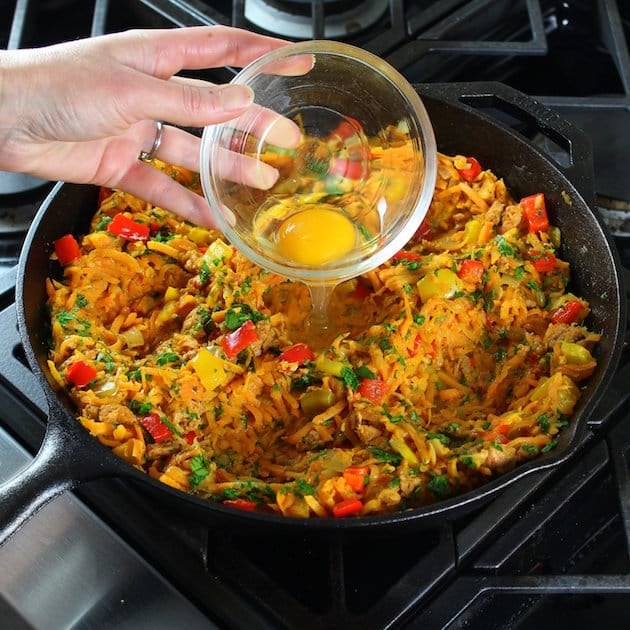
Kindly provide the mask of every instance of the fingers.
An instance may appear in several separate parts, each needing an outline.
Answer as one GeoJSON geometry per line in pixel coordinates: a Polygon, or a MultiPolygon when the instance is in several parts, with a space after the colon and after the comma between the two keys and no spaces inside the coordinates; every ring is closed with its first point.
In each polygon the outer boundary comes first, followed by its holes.
{"type": "MultiPolygon", "coordinates": [[[[255,188],[263,190],[267,190],[275,184],[279,176],[278,170],[267,164],[252,157],[244,156],[220,147],[217,152],[217,160],[208,167],[218,179],[223,179],[255,188]]],[[[201,166],[205,168],[206,164],[201,166]]]]}
{"type": "Polygon", "coordinates": [[[109,53],[134,68],[161,78],[168,78],[183,69],[194,70],[224,66],[242,67],[266,53],[289,44],[286,40],[265,36],[241,29],[222,26],[201,26],[170,29],[135,30],[120,34],[107,35],[101,38],[103,46],[107,47],[109,53]],[[122,47],[123,39],[126,45],[122,47]]]}
{"type": "MultiPolygon", "coordinates": [[[[219,178],[264,190],[271,188],[276,182],[279,176],[278,170],[254,158],[240,155],[226,149],[219,149],[218,156],[216,163],[206,166],[219,178]]],[[[162,138],[155,156],[161,160],[200,173],[201,167],[199,159],[201,139],[181,129],[172,126],[164,125],[162,133],[162,138]]],[[[155,124],[147,126],[145,146],[149,149],[153,141],[151,134],[155,134],[155,124]]]]}
{"type": "Polygon", "coordinates": [[[269,144],[271,144],[289,149],[296,148],[301,142],[301,131],[296,123],[268,109],[253,104],[237,119],[233,121],[233,126],[238,129],[254,136],[269,144]]]}
{"type": "MultiPolygon", "coordinates": [[[[163,80],[173,78],[176,73],[183,69],[191,70],[228,65],[242,67],[265,54],[287,45],[286,41],[231,27],[213,26],[128,32],[100,38],[110,55],[117,58],[127,66],[126,71],[120,73],[117,88],[117,98],[121,103],[121,111],[127,112],[133,122],[148,118],[160,119],[184,126],[201,126],[229,120],[242,112],[254,100],[251,88],[232,84],[218,86],[195,80],[163,80]]],[[[289,59],[272,61],[263,71],[278,74],[303,74],[313,67],[312,55],[299,54],[289,59]]]]}
{"type": "Polygon", "coordinates": [[[144,162],[139,161],[130,168],[119,182],[117,187],[152,204],[171,211],[183,218],[195,224],[207,227],[216,227],[212,214],[205,198],[188,189],[163,172],[144,162]]]}
{"type": "MultiPolygon", "coordinates": [[[[289,149],[297,147],[301,140],[301,131],[297,124],[275,112],[252,103],[236,120],[231,115],[227,120],[233,120],[233,126],[242,131],[246,131],[271,144],[289,149]]],[[[171,82],[177,85],[187,85],[201,89],[215,89],[220,87],[202,80],[180,77],[172,77],[171,82]]],[[[220,98],[225,98],[225,93],[221,94],[220,98]]],[[[165,118],[157,116],[157,120],[165,118]]],[[[219,110],[222,104],[218,104],[219,110]]],[[[171,122],[177,122],[171,119],[171,122]]]]}
{"type": "MultiPolygon", "coordinates": [[[[216,163],[203,166],[214,173],[217,178],[264,190],[271,188],[276,182],[279,176],[278,170],[254,158],[241,155],[224,148],[219,148],[216,163]]],[[[164,126],[162,140],[155,156],[162,161],[188,169],[199,173],[202,167],[199,159],[201,139],[183,130],[170,126],[164,126]]],[[[155,126],[151,125],[151,133],[155,133],[155,126]]],[[[145,145],[151,144],[152,140],[147,139],[145,145]]]]}
{"type": "MultiPolygon", "coordinates": [[[[199,155],[201,143],[200,138],[188,132],[176,127],[165,125],[163,129],[162,141],[156,155],[162,161],[182,167],[191,170],[195,172],[199,172],[199,155]]],[[[146,146],[150,144],[150,138],[147,136],[146,146]]]]}

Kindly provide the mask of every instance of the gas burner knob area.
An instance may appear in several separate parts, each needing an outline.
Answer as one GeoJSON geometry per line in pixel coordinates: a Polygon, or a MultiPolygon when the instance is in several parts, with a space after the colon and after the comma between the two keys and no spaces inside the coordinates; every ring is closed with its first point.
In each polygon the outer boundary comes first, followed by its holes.
{"type": "MultiPolygon", "coordinates": [[[[313,38],[314,12],[315,1],[307,0],[244,0],[244,18],[257,27],[280,36],[304,40],[313,38]]],[[[388,10],[389,0],[364,0],[360,1],[340,0],[323,0],[324,22],[324,38],[334,39],[356,34],[378,23],[388,10]]]]}

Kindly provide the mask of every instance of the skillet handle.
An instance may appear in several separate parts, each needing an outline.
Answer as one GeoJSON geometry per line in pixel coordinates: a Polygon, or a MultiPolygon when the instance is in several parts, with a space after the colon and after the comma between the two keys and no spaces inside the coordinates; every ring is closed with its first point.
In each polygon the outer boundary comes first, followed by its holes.
{"type": "Polygon", "coordinates": [[[419,93],[433,95],[462,107],[475,111],[480,115],[502,124],[519,133],[534,147],[546,155],[578,190],[589,205],[594,205],[594,170],[592,148],[588,136],[581,130],[563,118],[557,113],[534,98],[500,82],[475,82],[471,83],[424,84],[416,86],[419,93]]]}
{"type": "Polygon", "coordinates": [[[115,466],[108,466],[107,462],[102,463],[103,453],[98,449],[102,448],[77,422],[69,423],[56,403],[51,401],[49,419],[45,435],[39,451],[28,467],[0,486],[0,546],[6,542],[14,533],[43,507],[58,496],[86,481],[116,474],[115,466]]]}

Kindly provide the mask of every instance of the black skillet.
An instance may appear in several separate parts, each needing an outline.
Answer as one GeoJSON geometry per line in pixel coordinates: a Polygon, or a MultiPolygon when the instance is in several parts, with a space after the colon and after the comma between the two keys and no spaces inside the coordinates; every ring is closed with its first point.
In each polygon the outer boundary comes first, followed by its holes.
{"type": "Polygon", "coordinates": [[[360,518],[302,520],[236,510],[182,493],[154,480],[118,458],[88,434],[75,419],[71,403],[52,378],[46,364],[49,334],[44,283],[47,276],[58,274],[58,268],[50,259],[53,241],[68,232],[83,234],[97,203],[97,188],[89,186],[58,184],[44,202],[29,231],[19,263],[16,296],[19,331],[28,361],[44,390],[49,406],[49,419],[43,444],[31,466],[0,488],[0,542],[5,540],[41,507],[65,491],[98,477],[124,477],[141,491],[202,522],[261,528],[267,526],[319,531],[386,532],[393,528],[418,528],[467,513],[530,472],[555,466],[573,455],[587,421],[616,366],[622,349],[626,310],[620,263],[604,225],[593,211],[592,166],[590,148],[583,134],[534,100],[500,83],[417,85],[429,113],[441,151],[476,156],[484,167],[503,177],[515,197],[544,191],[552,222],[561,228],[563,239],[561,256],[572,264],[571,290],[589,300],[592,310],[588,326],[603,335],[596,352],[599,367],[586,385],[570,426],[562,432],[556,449],[511,471],[474,490],[435,504],[405,512],[360,518]],[[535,147],[534,136],[555,148],[552,156],[535,147]]]}

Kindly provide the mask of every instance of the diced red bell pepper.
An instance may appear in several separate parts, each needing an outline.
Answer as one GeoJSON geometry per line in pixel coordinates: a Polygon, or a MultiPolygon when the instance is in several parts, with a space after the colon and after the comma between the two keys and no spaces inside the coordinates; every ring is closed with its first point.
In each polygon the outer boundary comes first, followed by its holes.
{"type": "Polygon", "coordinates": [[[357,278],[355,288],[348,294],[350,298],[359,299],[363,299],[371,295],[372,291],[370,287],[364,282],[357,278]]]}
{"type": "Polygon", "coordinates": [[[171,429],[166,424],[162,423],[158,414],[154,412],[152,412],[142,417],[140,421],[143,426],[151,436],[156,443],[159,443],[173,436],[171,429]]]}
{"type": "Polygon", "coordinates": [[[535,250],[529,250],[528,255],[532,261],[534,268],[540,273],[550,272],[554,269],[556,261],[554,254],[545,249],[541,251],[535,250]]]}
{"type": "Polygon", "coordinates": [[[113,192],[113,190],[109,188],[105,187],[100,187],[99,189],[98,202],[99,207],[113,192]]]}
{"type": "Polygon", "coordinates": [[[360,499],[350,498],[341,501],[333,506],[332,511],[334,516],[338,518],[348,516],[359,513],[362,509],[363,505],[360,499]]]}
{"type": "Polygon", "coordinates": [[[283,351],[278,358],[281,361],[286,361],[290,363],[302,363],[306,361],[313,361],[315,357],[313,352],[307,344],[303,343],[296,343],[283,351]]]}
{"type": "Polygon", "coordinates": [[[365,489],[365,483],[369,473],[369,467],[365,466],[349,466],[344,470],[343,475],[344,479],[352,489],[354,491],[361,494],[365,489]]]}
{"type": "Polygon", "coordinates": [[[414,339],[413,342],[412,347],[408,349],[408,351],[409,355],[413,357],[417,354],[419,348],[422,342],[422,338],[420,334],[417,334],[414,339]]]}
{"type": "Polygon", "coordinates": [[[54,241],[54,245],[55,253],[61,265],[67,265],[80,257],[81,253],[79,244],[72,234],[67,234],[54,241]]]}
{"type": "Polygon", "coordinates": [[[233,358],[238,355],[241,351],[259,339],[255,325],[251,320],[247,320],[237,329],[225,335],[221,343],[222,348],[228,358],[233,358]]]}
{"type": "Polygon", "coordinates": [[[66,379],[75,386],[81,388],[89,384],[97,375],[97,371],[93,366],[88,364],[81,360],[78,360],[66,369],[66,379]]]}
{"type": "Polygon", "coordinates": [[[357,180],[363,176],[364,171],[364,167],[361,161],[354,161],[347,158],[336,158],[330,163],[329,174],[357,180]]]}
{"type": "Polygon", "coordinates": [[[483,263],[480,261],[472,259],[465,259],[457,272],[457,276],[464,281],[472,283],[477,283],[482,280],[485,270],[483,263]]]}
{"type": "Polygon", "coordinates": [[[577,300],[569,300],[551,314],[551,321],[555,324],[561,323],[568,324],[575,322],[583,308],[582,304],[577,300]]]}
{"type": "Polygon", "coordinates": [[[529,232],[535,233],[548,230],[549,226],[549,221],[546,207],[545,198],[543,193],[538,193],[533,195],[528,196],[521,199],[520,204],[523,211],[529,232]]]}
{"type": "Polygon", "coordinates": [[[196,432],[191,430],[184,434],[184,438],[189,445],[193,444],[196,437],[196,432]]]}
{"type": "Polygon", "coordinates": [[[337,127],[333,131],[331,135],[334,136],[338,136],[344,140],[352,136],[362,132],[362,126],[359,121],[352,117],[346,115],[346,120],[341,121],[337,127]]]}
{"type": "Polygon", "coordinates": [[[492,429],[483,434],[483,439],[485,440],[502,444],[506,443],[508,439],[506,435],[510,428],[508,424],[503,423],[492,429]]]}
{"type": "Polygon", "coordinates": [[[139,223],[131,219],[122,213],[118,213],[113,218],[111,222],[107,225],[107,229],[110,233],[130,241],[145,241],[149,239],[150,233],[150,226],[148,225],[139,223]]]}
{"type": "Polygon", "coordinates": [[[364,378],[361,381],[357,390],[358,394],[375,404],[379,404],[382,402],[386,392],[386,383],[380,379],[375,379],[364,378]]]}
{"type": "Polygon", "coordinates": [[[402,250],[392,256],[391,260],[394,262],[398,262],[402,261],[407,262],[420,261],[421,257],[418,253],[402,250]]]}
{"type": "Polygon", "coordinates": [[[245,511],[254,511],[256,507],[256,503],[250,500],[241,498],[235,499],[228,499],[223,501],[224,505],[228,506],[245,511]]]}
{"type": "Polygon", "coordinates": [[[420,242],[424,240],[430,240],[432,235],[431,228],[429,224],[425,219],[421,224],[414,234],[412,238],[415,242],[420,242]]]}
{"type": "Polygon", "coordinates": [[[482,172],[482,168],[479,162],[473,157],[466,158],[469,165],[467,168],[462,169],[458,169],[458,172],[462,178],[469,182],[471,182],[482,172]]]}

